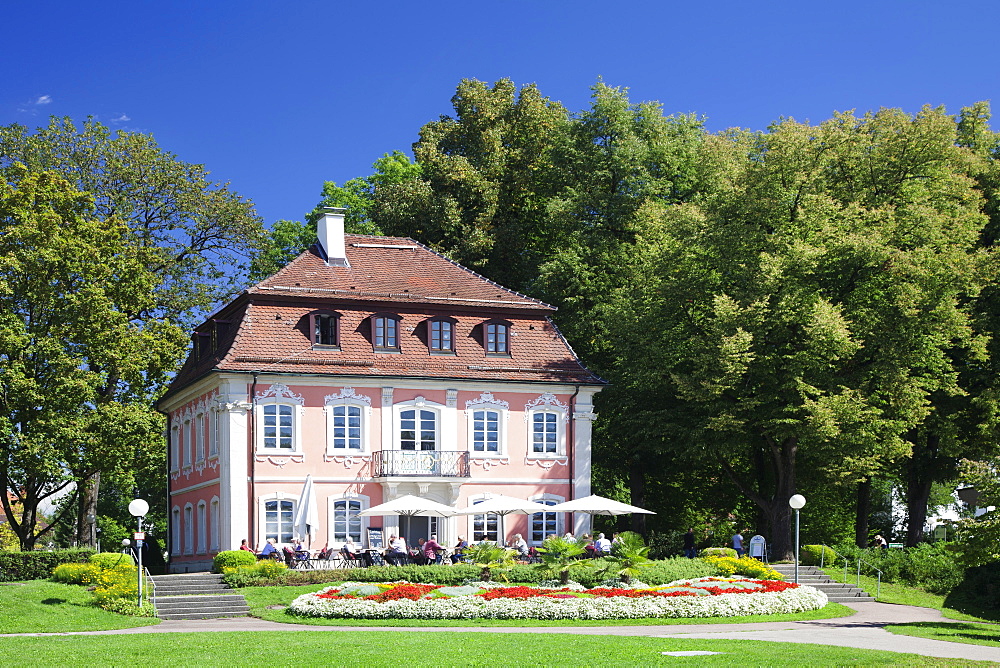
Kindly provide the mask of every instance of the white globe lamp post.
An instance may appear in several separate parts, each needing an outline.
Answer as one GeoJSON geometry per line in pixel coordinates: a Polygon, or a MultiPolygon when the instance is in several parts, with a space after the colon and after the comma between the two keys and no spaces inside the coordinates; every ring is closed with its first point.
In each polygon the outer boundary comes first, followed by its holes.
{"type": "Polygon", "coordinates": [[[148,513],[149,505],[144,499],[135,499],[129,503],[128,509],[130,513],[137,518],[138,528],[138,532],[135,537],[136,538],[135,545],[137,564],[137,603],[140,608],[142,604],[143,588],[143,578],[142,549],[144,542],[142,531],[142,519],[148,513]]]}
{"type": "Polygon", "coordinates": [[[800,531],[800,511],[806,503],[805,497],[799,494],[795,494],[789,498],[789,506],[795,510],[796,516],[795,539],[795,569],[794,580],[797,585],[799,576],[800,531]]]}

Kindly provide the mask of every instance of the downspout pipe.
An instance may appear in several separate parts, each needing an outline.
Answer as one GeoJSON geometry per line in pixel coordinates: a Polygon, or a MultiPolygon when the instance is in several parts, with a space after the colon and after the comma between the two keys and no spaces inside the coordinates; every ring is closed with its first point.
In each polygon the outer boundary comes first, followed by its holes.
{"type": "MultiPolygon", "coordinates": [[[[581,385],[576,385],[569,402],[568,421],[569,422],[567,431],[568,441],[569,465],[569,477],[570,481],[568,502],[575,499],[575,480],[576,476],[575,467],[575,418],[574,420],[576,400],[580,390],[581,385]]],[[[575,522],[573,525],[575,531],[575,522]]]]}
{"type": "Polygon", "coordinates": [[[250,413],[248,423],[248,450],[250,467],[248,485],[248,501],[249,507],[248,520],[249,524],[247,536],[252,538],[254,547],[258,545],[258,537],[255,531],[255,459],[254,455],[255,433],[255,422],[257,403],[257,397],[256,390],[260,371],[252,371],[253,378],[250,389],[250,413]]]}

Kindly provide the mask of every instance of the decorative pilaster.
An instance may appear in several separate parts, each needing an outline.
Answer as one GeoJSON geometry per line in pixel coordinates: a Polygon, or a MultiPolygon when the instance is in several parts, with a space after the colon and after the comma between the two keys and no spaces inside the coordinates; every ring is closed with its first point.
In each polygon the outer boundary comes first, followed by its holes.
{"type": "MultiPolygon", "coordinates": [[[[574,498],[581,498],[591,495],[592,424],[597,415],[593,411],[593,392],[581,391],[576,400],[573,411],[574,451],[574,498]]],[[[591,532],[591,515],[577,512],[576,517],[575,535],[580,535],[591,532]]]]}
{"type": "Polygon", "coordinates": [[[393,413],[392,409],[394,388],[390,387],[381,387],[381,406],[380,410],[381,418],[381,449],[384,451],[392,450],[393,436],[392,421],[393,423],[393,413]]]}

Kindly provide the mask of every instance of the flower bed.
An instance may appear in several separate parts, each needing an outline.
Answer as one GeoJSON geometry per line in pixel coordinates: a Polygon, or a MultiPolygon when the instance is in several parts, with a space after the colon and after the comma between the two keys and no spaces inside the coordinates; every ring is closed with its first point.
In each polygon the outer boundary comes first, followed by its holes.
{"type": "Polygon", "coordinates": [[[828,603],[826,595],[814,588],[780,581],[737,578],[701,578],[679,581],[656,587],[603,587],[592,589],[577,587],[553,588],[498,585],[494,583],[473,583],[467,586],[451,587],[403,582],[386,584],[348,583],[296,598],[288,609],[290,614],[315,617],[366,619],[605,619],[699,617],[781,614],[819,609],[828,603]]]}

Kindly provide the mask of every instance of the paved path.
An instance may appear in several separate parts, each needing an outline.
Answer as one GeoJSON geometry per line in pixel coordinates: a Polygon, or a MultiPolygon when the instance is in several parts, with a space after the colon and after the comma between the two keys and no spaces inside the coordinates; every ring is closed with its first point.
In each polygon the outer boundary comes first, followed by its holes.
{"type": "Polygon", "coordinates": [[[1000,663],[1000,647],[993,647],[940,641],[893,634],[881,628],[888,624],[916,622],[951,622],[934,609],[879,603],[847,604],[858,613],[849,617],[806,621],[723,624],[638,626],[560,627],[373,627],[293,625],[245,617],[201,620],[167,620],[158,625],[117,630],[47,634],[4,634],[0,637],[20,636],[96,635],[236,631],[370,631],[409,632],[521,633],[640,636],[668,638],[740,639],[819,644],[910,653],[945,658],[962,658],[1000,663]]]}

